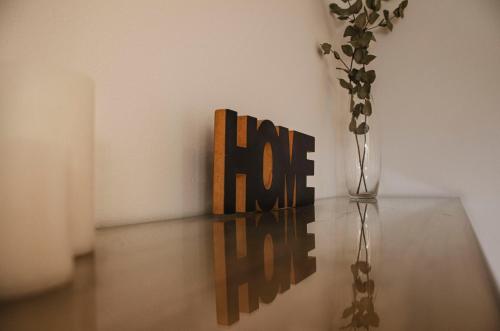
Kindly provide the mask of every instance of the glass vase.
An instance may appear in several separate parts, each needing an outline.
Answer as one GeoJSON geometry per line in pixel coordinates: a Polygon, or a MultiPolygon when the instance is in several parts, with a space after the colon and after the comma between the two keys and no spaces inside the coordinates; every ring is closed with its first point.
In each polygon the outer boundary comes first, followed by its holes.
{"type": "MultiPolygon", "coordinates": [[[[375,200],[378,194],[381,171],[380,130],[377,119],[377,115],[366,116],[361,114],[356,118],[351,110],[349,118],[349,122],[345,124],[344,147],[345,177],[347,190],[350,197],[356,200],[375,200]]],[[[373,110],[373,100],[371,100],[373,110]]],[[[350,109],[354,107],[351,104],[350,109]]]]}

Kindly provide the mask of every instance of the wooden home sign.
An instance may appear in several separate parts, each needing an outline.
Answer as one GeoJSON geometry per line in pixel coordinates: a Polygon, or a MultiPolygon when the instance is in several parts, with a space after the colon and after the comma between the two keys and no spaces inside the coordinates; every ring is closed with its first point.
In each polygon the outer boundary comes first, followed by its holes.
{"type": "Polygon", "coordinates": [[[307,159],[307,153],[315,151],[315,141],[314,137],[282,127],[277,127],[269,120],[259,121],[255,118],[248,116],[237,116],[237,112],[226,109],[215,111],[214,146],[213,201],[213,214],[231,214],[237,212],[266,211],[274,209],[309,205],[314,203],[314,188],[306,187],[306,177],[314,175],[314,161],[307,159]]]}

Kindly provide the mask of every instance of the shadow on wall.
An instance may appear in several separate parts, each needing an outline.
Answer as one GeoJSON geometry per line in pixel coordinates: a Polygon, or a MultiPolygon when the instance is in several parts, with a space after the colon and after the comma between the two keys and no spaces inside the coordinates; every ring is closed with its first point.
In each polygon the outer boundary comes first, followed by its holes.
{"type": "Polygon", "coordinates": [[[201,189],[204,190],[204,197],[203,201],[205,201],[205,209],[207,213],[211,213],[212,207],[212,201],[213,179],[213,155],[214,135],[213,126],[210,126],[210,129],[205,132],[206,138],[204,141],[205,143],[204,149],[205,153],[204,157],[205,163],[205,174],[204,178],[207,178],[207,183],[204,184],[201,189]]]}
{"type": "MultiPolygon", "coordinates": [[[[343,141],[345,138],[345,130],[347,130],[349,121],[349,95],[343,89],[339,87],[338,80],[341,76],[336,68],[336,64],[333,57],[324,57],[318,45],[318,56],[321,57],[324,64],[324,69],[328,76],[329,88],[333,93],[334,98],[332,111],[333,115],[333,124],[335,132],[335,150],[333,152],[335,156],[335,173],[337,184],[337,196],[342,196],[347,195],[347,191],[345,187],[345,173],[344,152],[343,141]]],[[[334,0],[318,0],[323,8],[326,28],[329,34],[329,40],[324,40],[321,42],[329,42],[339,46],[344,30],[344,24],[338,20],[333,20],[329,10],[329,5],[334,0]]]]}
{"type": "MultiPolygon", "coordinates": [[[[198,125],[194,128],[193,123],[197,123],[192,118],[196,112],[192,111],[184,112],[185,116],[181,120],[183,128],[183,136],[179,141],[198,141],[203,143],[198,146],[192,145],[182,150],[182,164],[187,165],[181,168],[181,179],[182,187],[181,191],[182,197],[183,210],[191,210],[189,209],[203,210],[203,214],[210,214],[212,205],[213,169],[213,116],[215,109],[207,108],[206,113],[207,113],[205,125],[198,125]],[[192,206],[198,202],[199,206],[192,206]]],[[[195,215],[183,215],[186,217],[195,215]]],[[[166,201],[167,206],[169,201],[166,201]]]]}

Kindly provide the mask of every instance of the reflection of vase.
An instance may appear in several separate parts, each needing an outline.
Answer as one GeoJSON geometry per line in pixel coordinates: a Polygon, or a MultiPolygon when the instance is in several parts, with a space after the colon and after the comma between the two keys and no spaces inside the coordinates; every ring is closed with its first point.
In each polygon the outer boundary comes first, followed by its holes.
{"type": "Polygon", "coordinates": [[[0,68],[0,140],[16,141],[20,139],[58,146],[58,150],[67,154],[66,162],[68,198],[68,214],[69,228],[73,250],[77,256],[93,250],[94,231],[93,182],[94,91],[93,82],[83,75],[54,67],[29,64],[9,63],[1,63],[0,68]]]}
{"type": "Polygon", "coordinates": [[[349,116],[349,123],[345,123],[344,148],[345,174],[347,190],[350,197],[356,199],[375,199],[378,193],[381,170],[380,139],[380,129],[378,125],[377,115],[367,117],[361,115],[352,123],[352,116],[349,116]],[[354,122],[357,128],[363,123],[367,123],[369,129],[367,133],[361,133],[362,131],[355,133],[349,130],[349,126],[354,127],[354,122]]]}
{"type": "Polygon", "coordinates": [[[357,201],[349,203],[349,220],[358,224],[358,233],[356,237],[354,251],[355,252],[353,262],[350,266],[350,272],[352,275],[352,298],[347,306],[342,313],[342,319],[347,320],[348,324],[343,328],[363,328],[368,330],[371,327],[379,327],[380,323],[380,319],[376,311],[374,300],[376,289],[376,281],[374,275],[374,267],[376,264],[374,256],[378,248],[372,245],[377,242],[372,235],[379,229],[378,208],[376,203],[365,203],[357,201]]]}
{"type": "Polygon", "coordinates": [[[356,242],[353,244],[358,251],[360,239],[364,236],[368,249],[368,258],[372,263],[376,263],[376,260],[380,252],[381,238],[381,225],[379,215],[379,211],[377,202],[371,202],[349,201],[349,215],[350,221],[357,225],[356,238],[356,242]]]}

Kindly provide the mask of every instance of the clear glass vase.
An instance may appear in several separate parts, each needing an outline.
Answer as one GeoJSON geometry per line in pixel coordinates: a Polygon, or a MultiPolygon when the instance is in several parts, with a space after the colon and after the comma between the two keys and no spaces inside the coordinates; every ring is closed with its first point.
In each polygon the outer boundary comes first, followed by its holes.
{"type": "MultiPolygon", "coordinates": [[[[358,132],[354,132],[348,128],[353,128],[353,117],[349,115],[349,123],[345,125],[344,146],[345,176],[347,189],[349,195],[352,199],[359,200],[374,200],[377,196],[379,187],[381,171],[380,131],[376,113],[370,116],[359,115],[355,122],[357,129],[362,123],[366,122],[368,129],[366,133],[358,132]]],[[[371,102],[373,109],[373,99],[371,102]]]]}

